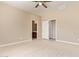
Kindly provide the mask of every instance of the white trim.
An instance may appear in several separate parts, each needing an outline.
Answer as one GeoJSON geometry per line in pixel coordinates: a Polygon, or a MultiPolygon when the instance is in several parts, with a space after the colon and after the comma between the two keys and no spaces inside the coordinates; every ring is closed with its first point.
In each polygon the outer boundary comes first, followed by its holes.
{"type": "Polygon", "coordinates": [[[71,42],[59,40],[56,40],[56,41],[65,43],[75,45],[79,45],[79,43],[71,42]]]}
{"type": "Polygon", "coordinates": [[[41,39],[44,40],[48,40],[50,39],[44,38],[41,39]]]}
{"type": "Polygon", "coordinates": [[[20,43],[32,41],[33,40],[24,40],[22,41],[15,42],[4,44],[0,45],[0,47],[3,47],[13,45],[20,44],[20,43]]]}

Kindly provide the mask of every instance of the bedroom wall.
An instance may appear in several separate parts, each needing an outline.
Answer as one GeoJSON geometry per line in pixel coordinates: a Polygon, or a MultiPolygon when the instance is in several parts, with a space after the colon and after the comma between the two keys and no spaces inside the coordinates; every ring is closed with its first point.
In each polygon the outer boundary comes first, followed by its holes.
{"type": "MultiPolygon", "coordinates": [[[[19,9],[14,7],[12,7],[6,4],[0,2],[0,45],[3,44],[5,44],[15,42],[26,40],[32,40],[32,20],[37,18],[35,18],[36,16],[39,21],[40,22],[41,17],[37,15],[32,14],[19,9]]],[[[38,33],[40,31],[39,29],[38,33]]],[[[40,26],[40,23],[39,24],[40,26]]],[[[39,34],[40,36],[40,33],[39,34]]]]}
{"type": "Polygon", "coordinates": [[[45,14],[44,15],[42,19],[45,20],[43,19],[50,20],[56,19],[56,24],[57,28],[56,26],[57,30],[57,33],[56,31],[57,36],[56,34],[57,38],[56,36],[57,40],[72,42],[79,43],[79,2],[76,3],[70,4],[65,7],[65,8],[61,10],[57,9],[58,10],[52,10],[52,13],[49,12],[45,14]]]}

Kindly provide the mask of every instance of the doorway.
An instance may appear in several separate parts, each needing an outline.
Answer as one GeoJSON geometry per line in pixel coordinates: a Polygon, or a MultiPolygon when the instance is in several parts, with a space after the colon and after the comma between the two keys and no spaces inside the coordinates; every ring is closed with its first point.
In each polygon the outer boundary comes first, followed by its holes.
{"type": "Polygon", "coordinates": [[[52,40],[56,40],[56,20],[50,20],[49,23],[49,39],[52,40]]]}
{"type": "Polygon", "coordinates": [[[56,20],[43,20],[42,23],[42,39],[52,40],[56,40],[56,20]]]}
{"type": "Polygon", "coordinates": [[[42,39],[49,40],[49,21],[47,20],[43,20],[42,23],[42,39]]]}
{"type": "Polygon", "coordinates": [[[32,20],[32,40],[37,39],[37,22],[36,24],[35,20],[32,20]]]}

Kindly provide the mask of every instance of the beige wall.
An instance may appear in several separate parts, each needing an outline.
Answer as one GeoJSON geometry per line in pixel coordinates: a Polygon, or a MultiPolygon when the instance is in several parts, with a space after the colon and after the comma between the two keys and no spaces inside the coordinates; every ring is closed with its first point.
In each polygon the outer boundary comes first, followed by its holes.
{"type": "MultiPolygon", "coordinates": [[[[14,7],[12,7],[8,5],[1,3],[0,4],[0,44],[3,44],[15,42],[25,40],[32,40],[32,21],[34,18],[35,20],[37,16],[38,22],[40,22],[40,16],[35,15],[24,11],[16,8],[14,7]]],[[[40,31],[39,29],[38,32],[40,31]]],[[[40,36],[40,33],[39,34],[40,36]]]]}
{"type": "Polygon", "coordinates": [[[78,42],[79,44],[79,3],[75,4],[71,4],[67,6],[66,7],[65,9],[61,10],[53,10],[51,14],[50,11],[48,14],[44,14],[43,18],[41,19],[45,20],[43,19],[48,20],[52,19],[50,20],[56,19],[57,29],[57,40],[60,40],[72,42],[78,42]]]}
{"type": "MultiPolygon", "coordinates": [[[[38,39],[41,39],[41,17],[30,13],[24,11],[16,8],[14,7],[9,6],[2,3],[0,3],[0,44],[4,44],[8,43],[15,42],[23,40],[30,40],[32,39],[31,35],[32,35],[31,31],[32,33],[32,23],[31,23],[33,19],[39,20],[37,21],[38,23],[38,34],[39,32],[38,37],[38,39]]],[[[47,12],[45,15],[45,12],[42,19],[45,20],[51,20],[56,19],[57,29],[57,40],[60,40],[74,42],[79,42],[78,38],[79,40],[79,3],[77,4],[68,5],[65,9],[61,10],[52,10],[52,14],[51,12],[47,12]]]]}

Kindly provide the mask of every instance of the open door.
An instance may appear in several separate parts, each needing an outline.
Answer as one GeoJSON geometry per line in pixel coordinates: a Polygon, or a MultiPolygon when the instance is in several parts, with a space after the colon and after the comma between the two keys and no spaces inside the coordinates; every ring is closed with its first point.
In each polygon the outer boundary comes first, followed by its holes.
{"type": "Polygon", "coordinates": [[[56,38],[56,20],[45,20],[43,21],[42,22],[42,39],[51,40],[55,40],[56,38]]]}
{"type": "Polygon", "coordinates": [[[43,20],[42,23],[42,39],[50,40],[49,39],[49,21],[47,20],[43,20]]]}
{"type": "Polygon", "coordinates": [[[49,39],[52,40],[56,40],[56,20],[50,20],[49,23],[49,39]]]}

